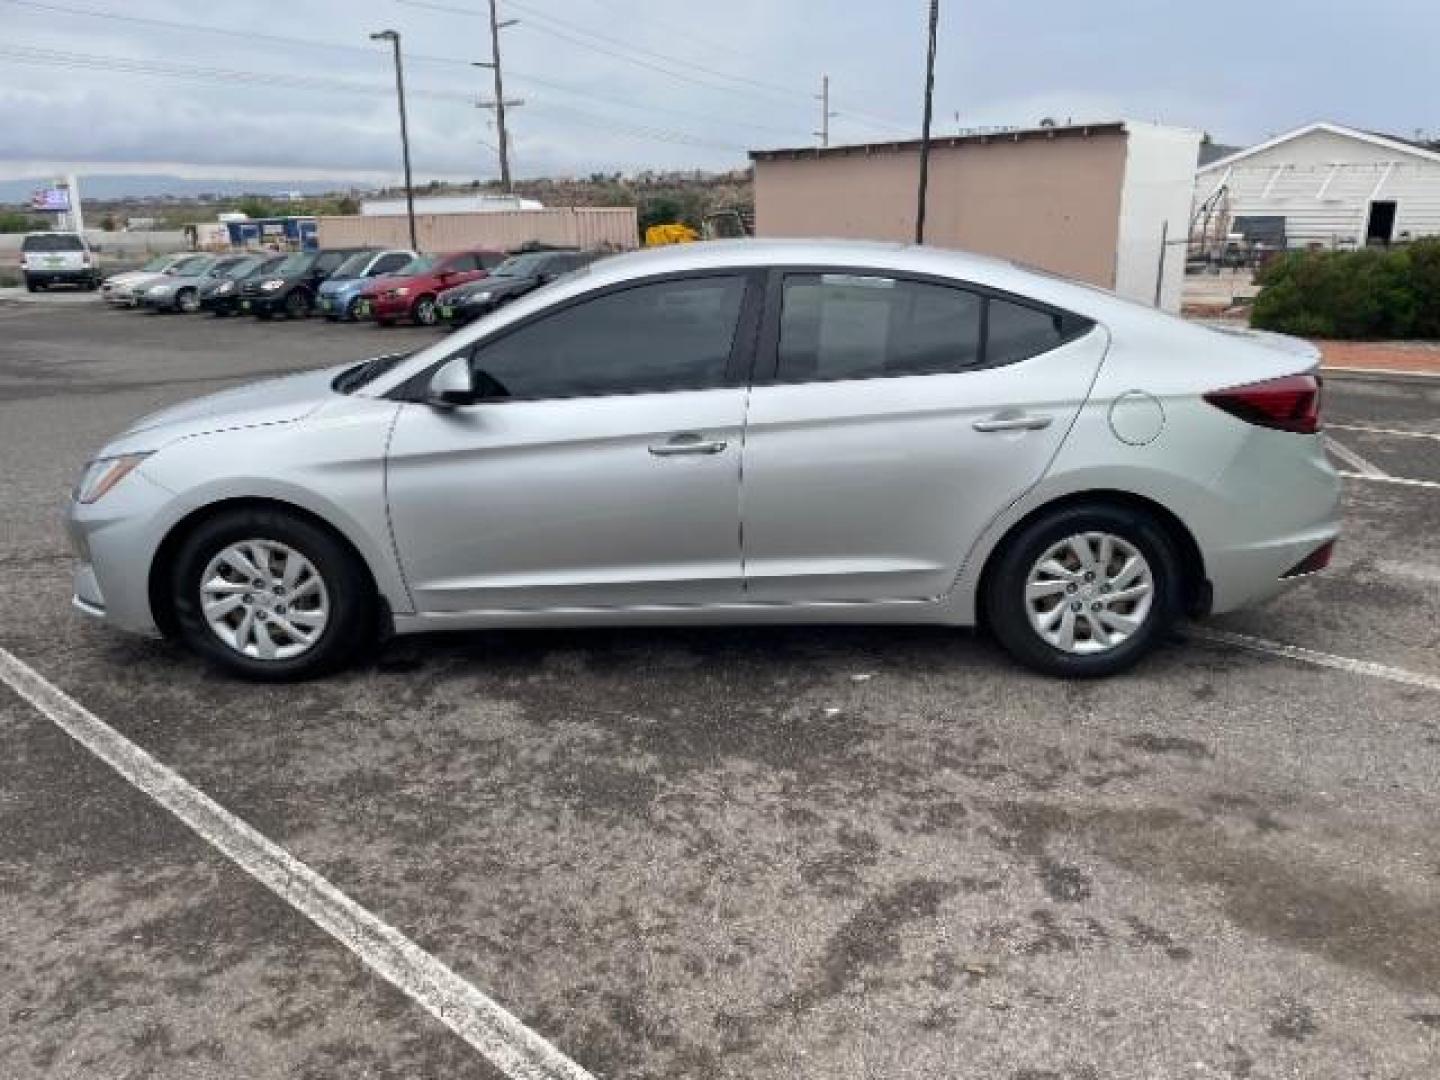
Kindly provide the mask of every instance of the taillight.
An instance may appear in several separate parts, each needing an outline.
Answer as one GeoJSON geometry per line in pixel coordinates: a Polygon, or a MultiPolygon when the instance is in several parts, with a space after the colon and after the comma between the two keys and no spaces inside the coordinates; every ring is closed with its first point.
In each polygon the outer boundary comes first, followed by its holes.
{"type": "Polygon", "coordinates": [[[1314,434],[1320,430],[1321,380],[1319,376],[1307,374],[1288,376],[1204,394],[1206,401],[1238,418],[1260,426],[1297,433],[1314,434]]]}
{"type": "Polygon", "coordinates": [[[1336,541],[1331,540],[1324,544],[1284,574],[1281,578],[1292,578],[1319,572],[1327,568],[1331,561],[1336,541]]]}

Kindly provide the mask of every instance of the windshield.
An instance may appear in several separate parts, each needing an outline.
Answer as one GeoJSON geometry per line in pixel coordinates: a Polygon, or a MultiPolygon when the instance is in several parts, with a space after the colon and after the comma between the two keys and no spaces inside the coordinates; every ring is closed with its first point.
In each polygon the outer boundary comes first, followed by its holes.
{"type": "Polygon", "coordinates": [[[510,257],[492,272],[495,277],[530,277],[542,272],[546,264],[552,257],[552,253],[544,252],[535,252],[510,257]]]}
{"type": "Polygon", "coordinates": [[[308,269],[315,256],[311,254],[297,252],[286,256],[271,269],[278,275],[287,276],[302,273],[308,269]]]}
{"type": "Polygon", "coordinates": [[[181,259],[171,267],[169,273],[174,276],[188,276],[202,273],[208,266],[212,260],[210,256],[197,255],[181,259]]]}
{"type": "Polygon", "coordinates": [[[170,263],[173,257],[169,256],[157,256],[146,262],[140,269],[147,272],[158,272],[164,270],[170,263]]]}
{"type": "Polygon", "coordinates": [[[259,264],[256,258],[242,258],[216,271],[215,276],[219,278],[235,280],[245,277],[257,268],[259,264]]]}
{"type": "Polygon", "coordinates": [[[438,262],[438,257],[430,255],[423,255],[414,259],[395,272],[396,276],[405,276],[416,275],[427,272],[436,266],[438,262]]]}
{"type": "Polygon", "coordinates": [[[363,252],[352,255],[344,260],[333,272],[330,276],[334,278],[351,278],[361,276],[367,265],[374,258],[373,253],[363,252]]]}
{"type": "Polygon", "coordinates": [[[22,243],[22,252],[49,252],[84,251],[84,245],[79,236],[74,234],[40,234],[25,237],[22,243]]]}

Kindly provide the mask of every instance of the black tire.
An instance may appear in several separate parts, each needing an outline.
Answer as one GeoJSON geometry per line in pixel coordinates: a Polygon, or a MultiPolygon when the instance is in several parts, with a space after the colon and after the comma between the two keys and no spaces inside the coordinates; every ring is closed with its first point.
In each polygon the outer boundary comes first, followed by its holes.
{"type": "Polygon", "coordinates": [[[27,278],[25,283],[28,292],[33,293],[41,291],[43,287],[39,284],[31,279],[27,278]]]}
{"type": "Polygon", "coordinates": [[[1025,666],[1045,674],[1066,677],[1101,677],[1117,674],[1133,666],[1166,637],[1182,610],[1183,581],[1173,542],[1155,519],[1139,510],[1113,505],[1070,506],[1038,517],[1007,540],[987,574],[983,602],[989,628],[1010,655],[1025,666]],[[1149,612],[1126,640],[1104,651],[1092,653],[1067,652],[1045,640],[1031,623],[1026,600],[1027,578],[1047,549],[1073,535],[1093,532],[1109,533],[1135,547],[1150,566],[1153,588],[1149,612]]]}
{"type": "Polygon", "coordinates": [[[365,306],[365,302],[361,297],[356,297],[351,300],[346,307],[345,318],[350,321],[360,322],[364,320],[363,310],[365,306]]]}
{"type": "Polygon", "coordinates": [[[374,320],[377,327],[382,328],[392,328],[395,324],[395,320],[387,318],[380,318],[378,317],[374,320]]]}
{"type": "Polygon", "coordinates": [[[183,289],[176,295],[175,306],[176,311],[183,313],[193,313],[199,310],[198,292],[194,289],[183,289]]]}
{"type": "Polygon", "coordinates": [[[377,638],[376,599],[373,584],[364,566],[348,547],[326,529],[305,518],[279,509],[242,508],[221,512],[201,522],[183,541],[173,564],[170,592],[178,635],[192,651],[232,673],[255,681],[282,682],[310,678],[332,672],[364,655],[377,638]],[[249,539],[277,540],[305,556],[318,571],[330,600],[331,618],[319,637],[304,653],[286,660],[263,660],[242,654],[221,640],[203,617],[199,601],[200,579],[211,559],[227,545],[249,539]]]}
{"type": "Polygon", "coordinates": [[[307,293],[300,289],[296,289],[285,298],[284,308],[286,317],[291,320],[308,318],[311,313],[309,297],[307,293]]]}
{"type": "Polygon", "coordinates": [[[439,312],[434,295],[425,294],[417,299],[411,309],[411,319],[417,326],[432,327],[439,321],[439,312]]]}

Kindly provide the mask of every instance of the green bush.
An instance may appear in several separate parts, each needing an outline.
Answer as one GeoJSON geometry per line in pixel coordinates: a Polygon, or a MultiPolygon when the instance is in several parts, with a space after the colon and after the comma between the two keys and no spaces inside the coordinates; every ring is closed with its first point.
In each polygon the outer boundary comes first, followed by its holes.
{"type": "Polygon", "coordinates": [[[1261,288],[1252,312],[1252,326],[1301,336],[1352,339],[1403,338],[1414,336],[1440,337],[1440,240],[1427,240],[1405,248],[1364,250],[1349,252],[1296,252],[1280,257],[1261,269],[1256,279],[1261,288]]]}

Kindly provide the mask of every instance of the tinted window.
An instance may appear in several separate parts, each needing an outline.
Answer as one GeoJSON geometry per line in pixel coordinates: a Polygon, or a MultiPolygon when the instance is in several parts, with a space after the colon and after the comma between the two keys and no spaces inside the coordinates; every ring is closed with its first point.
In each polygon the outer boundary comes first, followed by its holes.
{"type": "Polygon", "coordinates": [[[723,276],[654,283],[607,294],[547,316],[477,350],[471,361],[478,379],[493,396],[530,399],[655,392],[722,385],[724,379],[747,283],[741,276],[723,276]]]}
{"type": "Polygon", "coordinates": [[[281,260],[274,268],[275,272],[282,276],[292,276],[301,274],[307,271],[315,260],[313,255],[302,253],[292,253],[281,260]]]}
{"type": "Polygon", "coordinates": [[[986,356],[986,365],[998,365],[1017,362],[1047,351],[1062,344],[1067,338],[1064,316],[993,298],[989,301],[989,315],[986,356]]]}
{"type": "Polygon", "coordinates": [[[54,252],[81,251],[85,250],[84,245],[79,236],[74,234],[39,234],[25,237],[22,243],[22,252],[54,252]]]}
{"type": "Polygon", "coordinates": [[[381,257],[370,271],[368,276],[394,273],[412,261],[412,257],[404,253],[391,253],[381,257]]]}
{"type": "Polygon", "coordinates": [[[441,269],[455,273],[475,271],[478,267],[477,257],[472,254],[464,254],[455,257],[445,262],[441,269]]]}
{"type": "Polygon", "coordinates": [[[812,381],[930,374],[965,370],[979,364],[982,297],[962,289],[863,275],[787,275],[782,303],[778,377],[783,381],[812,381]]]}
{"type": "Polygon", "coordinates": [[[328,275],[335,271],[348,257],[342,252],[330,252],[322,253],[315,257],[314,264],[314,271],[321,275],[328,275]]]}
{"type": "Polygon", "coordinates": [[[487,270],[493,269],[499,266],[506,260],[506,256],[502,253],[498,252],[482,252],[477,256],[480,267],[487,270]]]}

